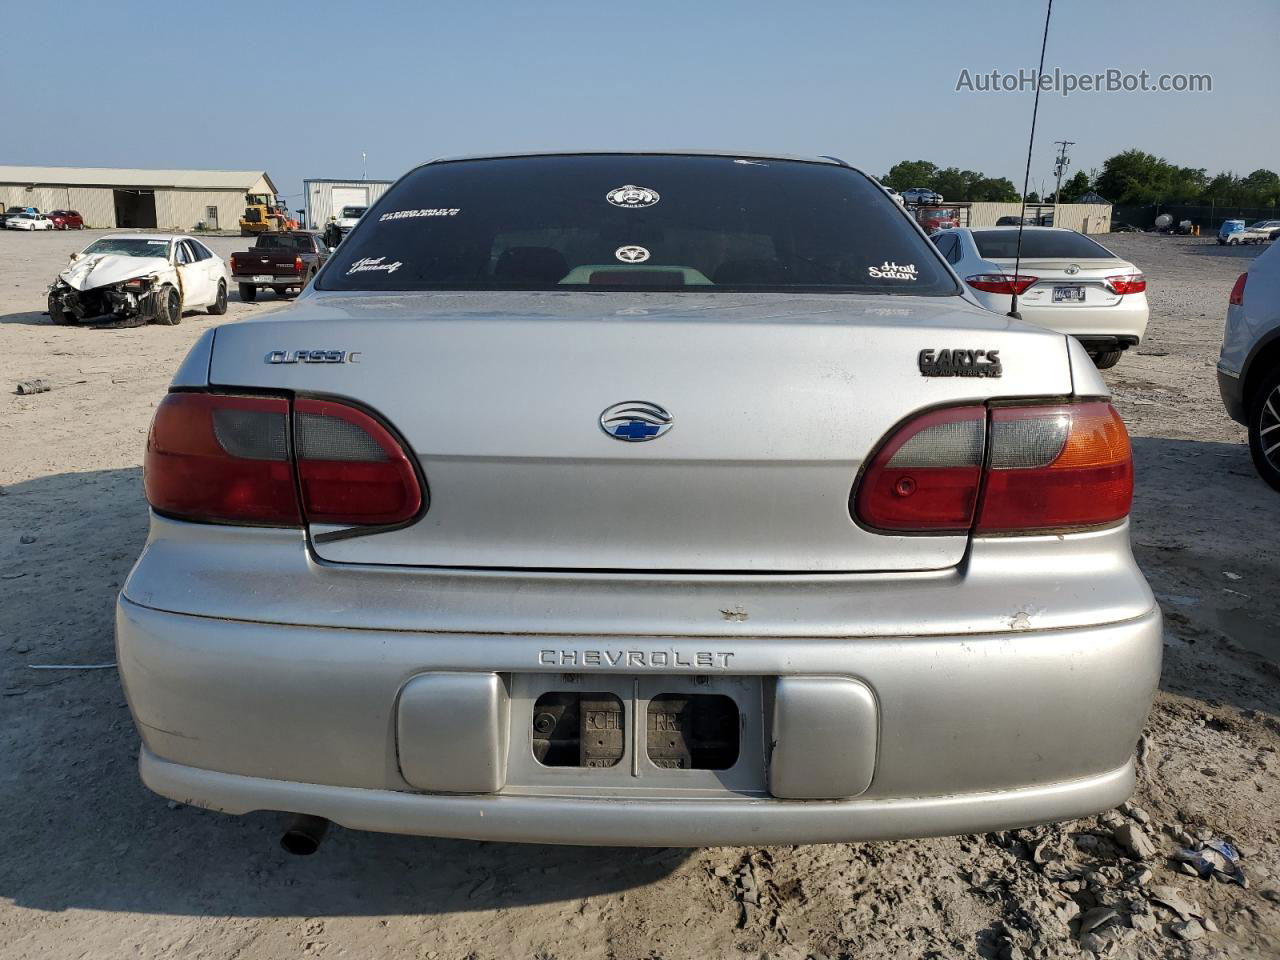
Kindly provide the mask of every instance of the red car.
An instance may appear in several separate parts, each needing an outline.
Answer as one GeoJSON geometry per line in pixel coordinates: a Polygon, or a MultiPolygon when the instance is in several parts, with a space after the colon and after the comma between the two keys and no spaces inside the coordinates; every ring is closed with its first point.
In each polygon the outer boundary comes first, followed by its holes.
{"type": "Polygon", "coordinates": [[[81,215],[75,210],[53,210],[46,214],[53,222],[54,228],[60,230],[71,229],[84,230],[85,226],[81,215]]]}
{"type": "Polygon", "coordinates": [[[931,206],[918,206],[915,211],[916,218],[926,232],[931,235],[941,230],[954,228],[960,226],[958,209],[945,207],[931,206]]]}

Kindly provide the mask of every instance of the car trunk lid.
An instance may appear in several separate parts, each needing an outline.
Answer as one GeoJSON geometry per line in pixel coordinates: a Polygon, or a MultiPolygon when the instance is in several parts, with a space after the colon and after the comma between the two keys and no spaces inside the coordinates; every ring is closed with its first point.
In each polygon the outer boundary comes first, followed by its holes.
{"type": "Polygon", "coordinates": [[[927,407],[1007,396],[1068,395],[1072,384],[1065,339],[975,308],[959,298],[843,297],[713,294],[403,294],[394,297],[321,293],[282,315],[218,329],[211,364],[211,383],[221,388],[283,389],[353,401],[380,415],[401,434],[425,474],[431,505],[417,521],[398,529],[373,532],[312,525],[312,543],[320,559],[342,563],[464,567],[731,572],[818,572],[940,569],[958,564],[967,546],[965,535],[893,536],[862,529],[850,516],[849,497],[862,463],[897,422],[927,407]],[[672,427],[650,442],[620,442],[601,429],[601,413],[630,400],[657,404],[671,413],[672,427]],[[920,350],[998,350],[1003,377],[923,377],[918,366],[920,350]],[[345,351],[346,363],[280,363],[291,351],[345,351]]]}
{"type": "MultiPolygon", "coordinates": [[[[1074,306],[1113,306],[1123,299],[1107,282],[1108,277],[1133,275],[1140,272],[1132,264],[1115,259],[1023,259],[1018,266],[1018,273],[1023,276],[1030,275],[1039,279],[1018,298],[1024,306],[1045,306],[1063,308],[1074,306]],[[1063,293],[1071,289],[1077,289],[1080,293],[1063,293]]],[[[990,259],[1002,272],[1013,275],[1015,266],[1015,259],[990,259]]]]}

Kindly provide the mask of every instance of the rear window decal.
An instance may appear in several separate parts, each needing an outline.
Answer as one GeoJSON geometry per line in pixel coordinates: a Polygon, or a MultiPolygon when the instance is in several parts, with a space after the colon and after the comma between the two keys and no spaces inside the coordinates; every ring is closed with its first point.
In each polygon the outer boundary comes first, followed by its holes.
{"type": "Polygon", "coordinates": [[[615,206],[630,209],[644,208],[654,205],[661,199],[658,192],[650,188],[628,184],[611,190],[606,195],[607,202],[615,206]]]}
{"type": "Polygon", "coordinates": [[[167,240],[148,240],[147,243],[149,245],[168,245],[169,241],[167,240]]]}
{"type": "Polygon", "coordinates": [[[409,209],[385,213],[379,217],[379,222],[422,217],[450,217],[455,216],[460,212],[460,208],[425,208],[421,209],[409,209]]]}
{"type": "Polygon", "coordinates": [[[650,258],[650,251],[641,246],[633,245],[626,245],[618,248],[615,252],[615,257],[620,261],[626,263],[642,263],[646,261],[650,258]]]}
{"type": "Polygon", "coordinates": [[[872,266],[868,267],[868,274],[871,278],[884,279],[897,279],[913,281],[918,280],[917,267],[913,264],[900,265],[895,262],[885,261],[880,267],[872,266]]]}
{"type": "Polygon", "coordinates": [[[392,274],[402,266],[401,262],[384,263],[386,256],[374,258],[365,257],[353,263],[346,273],[350,275],[359,273],[380,271],[392,274]]]}

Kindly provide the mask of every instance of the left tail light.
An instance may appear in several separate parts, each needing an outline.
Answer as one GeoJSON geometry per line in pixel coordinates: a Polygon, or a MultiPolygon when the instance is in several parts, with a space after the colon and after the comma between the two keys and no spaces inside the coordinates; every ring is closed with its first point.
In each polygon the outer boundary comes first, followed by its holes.
{"type": "Polygon", "coordinates": [[[1010,295],[1015,293],[1021,295],[1034,284],[1038,282],[1039,277],[1027,275],[982,274],[966,277],[966,283],[975,289],[990,293],[1010,295]]]}
{"type": "Polygon", "coordinates": [[[289,404],[286,398],[235,396],[193,393],[171,393],[159,404],[150,430],[144,464],[144,486],[148,502],[160,513],[191,521],[290,526],[302,525],[289,448],[289,404]]]}
{"type": "Polygon", "coordinates": [[[144,486],[149,503],[160,513],[188,521],[297,527],[309,522],[342,525],[387,525],[409,521],[422,509],[423,491],[408,456],[393,435],[370,415],[339,402],[298,399],[291,405],[288,398],[171,392],[159,405],[149,434],[144,469],[144,486]]]}

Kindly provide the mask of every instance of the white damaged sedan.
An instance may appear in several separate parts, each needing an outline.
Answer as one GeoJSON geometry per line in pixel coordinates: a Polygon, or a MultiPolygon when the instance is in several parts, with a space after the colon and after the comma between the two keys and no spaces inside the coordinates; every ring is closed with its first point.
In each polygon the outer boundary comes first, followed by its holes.
{"type": "Polygon", "coordinates": [[[204,307],[213,315],[226,314],[228,277],[225,262],[200,241],[186,235],[116,234],[100,238],[75,255],[48,290],[48,313],[55,324],[90,323],[115,326],[138,326],[152,322],[173,325],[180,323],[183,311],[204,307]]]}

